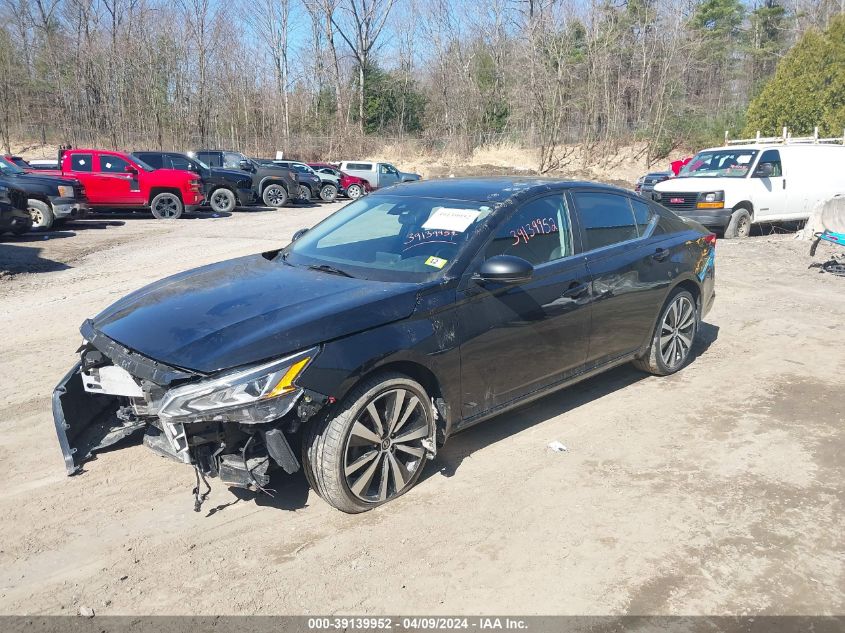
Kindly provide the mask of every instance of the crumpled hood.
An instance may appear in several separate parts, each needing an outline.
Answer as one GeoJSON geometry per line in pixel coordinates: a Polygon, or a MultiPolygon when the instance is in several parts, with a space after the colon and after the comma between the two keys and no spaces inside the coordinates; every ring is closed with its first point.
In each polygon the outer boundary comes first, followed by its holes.
{"type": "Polygon", "coordinates": [[[379,326],[409,316],[415,309],[418,285],[361,280],[287,265],[279,260],[270,261],[261,255],[252,255],[187,271],[154,283],[124,297],[92,319],[94,328],[128,348],[150,358],[175,367],[207,373],[274,358],[333,339],[379,326]]]}

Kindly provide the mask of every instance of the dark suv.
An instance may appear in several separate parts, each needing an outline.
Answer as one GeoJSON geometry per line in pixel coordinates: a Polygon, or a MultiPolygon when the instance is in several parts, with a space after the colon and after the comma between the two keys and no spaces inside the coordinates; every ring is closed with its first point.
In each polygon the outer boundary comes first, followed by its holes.
{"type": "Polygon", "coordinates": [[[84,217],[89,212],[84,188],[77,179],[57,176],[30,174],[18,165],[4,157],[0,157],[0,173],[5,181],[24,192],[26,196],[26,208],[33,221],[33,228],[50,229],[55,222],[70,218],[84,217]]]}
{"type": "Polygon", "coordinates": [[[259,199],[253,187],[253,177],[240,170],[231,170],[211,167],[200,160],[177,152],[141,151],[131,154],[156,169],[175,169],[191,171],[198,174],[201,179],[206,202],[214,212],[230,212],[237,206],[247,206],[255,204],[259,199]]]}
{"type": "Polygon", "coordinates": [[[283,207],[290,199],[296,199],[299,195],[299,182],[296,174],[290,170],[277,166],[262,165],[238,152],[202,149],[189,154],[211,167],[222,168],[229,170],[237,170],[250,174],[252,179],[252,187],[257,196],[266,206],[275,207],[283,207]]]}
{"type": "Polygon", "coordinates": [[[263,165],[269,163],[288,169],[289,169],[297,174],[300,185],[300,191],[299,198],[303,201],[308,201],[313,198],[321,199],[329,202],[333,201],[337,194],[337,186],[334,186],[330,183],[324,183],[320,176],[310,167],[304,163],[298,161],[278,160],[274,160],[270,161],[262,160],[263,165]],[[325,192],[322,190],[326,188],[325,192]]]}

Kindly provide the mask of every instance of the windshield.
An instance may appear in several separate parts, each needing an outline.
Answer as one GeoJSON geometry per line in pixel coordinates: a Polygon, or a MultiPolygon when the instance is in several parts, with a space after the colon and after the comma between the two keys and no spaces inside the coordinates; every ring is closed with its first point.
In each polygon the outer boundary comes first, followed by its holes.
{"type": "Polygon", "coordinates": [[[4,157],[0,156],[0,171],[5,175],[18,175],[26,173],[25,171],[4,157]]]}
{"type": "Polygon", "coordinates": [[[744,178],[747,174],[758,150],[742,149],[726,149],[700,152],[688,163],[683,167],[678,176],[679,178],[690,177],[715,177],[744,178]]]}
{"type": "Polygon", "coordinates": [[[359,200],[347,206],[310,230],[287,248],[283,255],[284,261],[292,265],[313,266],[327,265],[355,277],[385,281],[424,281],[436,278],[453,262],[491,209],[481,203],[428,198],[412,198],[397,196],[374,196],[359,200]]]}

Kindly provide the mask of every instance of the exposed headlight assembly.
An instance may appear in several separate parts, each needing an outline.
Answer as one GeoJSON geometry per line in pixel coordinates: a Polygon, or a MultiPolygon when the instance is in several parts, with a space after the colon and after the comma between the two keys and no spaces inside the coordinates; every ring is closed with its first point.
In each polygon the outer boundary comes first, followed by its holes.
{"type": "Polygon", "coordinates": [[[58,193],[59,197],[66,198],[74,198],[74,187],[67,185],[58,185],[57,190],[58,188],[58,193]]]}
{"type": "Polygon", "coordinates": [[[285,358],[239,370],[214,378],[175,388],[167,392],[162,399],[158,415],[167,421],[189,422],[196,421],[215,421],[254,424],[270,422],[283,416],[292,408],[301,392],[295,381],[317,354],[319,348],[313,348],[285,358]]]}
{"type": "Polygon", "coordinates": [[[8,188],[4,186],[0,186],[0,201],[8,203],[10,203],[9,193],[9,189],[8,188]]]}

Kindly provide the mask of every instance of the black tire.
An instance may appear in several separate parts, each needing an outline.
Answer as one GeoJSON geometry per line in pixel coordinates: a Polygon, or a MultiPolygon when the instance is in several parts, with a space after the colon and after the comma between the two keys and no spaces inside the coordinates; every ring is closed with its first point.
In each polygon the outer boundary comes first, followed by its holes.
{"type": "Polygon", "coordinates": [[[352,184],[347,188],[346,193],[347,197],[353,200],[356,200],[364,195],[364,190],[360,185],[356,184],[352,184]]]}
{"type": "Polygon", "coordinates": [[[689,362],[699,326],[699,310],[697,302],[690,292],[678,287],[669,296],[660,312],[648,350],[642,358],[637,359],[632,363],[640,370],[659,376],[664,376],[677,372],[689,362]],[[671,310],[678,305],[678,311],[674,313],[676,328],[672,323],[671,310]],[[679,306],[686,306],[690,308],[689,314],[679,306]]]}
{"type": "Polygon", "coordinates": [[[749,236],[751,227],[752,220],[751,215],[746,208],[741,207],[734,210],[729,223],[724,232],[724,239],[745,238],[749,236]]]}
{"type": "Polygon", "coordinates": [[[226,213],[232,211],[236,207],[237,201],[235,194],[230,190],[222,187],[212,191],[209,196],[209,206],[215,213],[226,213]]]}
{"type": "Polygon", "coordinates": [[[262,200],[266,206],[276,208],[283,207],[288,201],[288,192],[281,184],[270,184],[262,191],[262,200]]]}
{"type": "Polygon", "coordinates": [[[310,485],[327,503],[344,512],[357,513],[367,511],[402,495],[414,486],[422,473],[427,459],[423,441],[431,437],[434,421],[430,399],[421,385],[405,375],[391,372],[371,377],[353,388],[346,397],[325,415],[311,421],[303,436],[302,458],[305,473],[310,485]],[[378,413],[379,421],[370,414],[370,405],[378,413]],[[393,415],[398,399],[400,412],[393,415]]]}
{"type": "Polygon", "coordinates": [[[47,230],[51,228],[55,221],[55,217],[50,205],[42,201],[30,198],[27,202],[27,211],[32,219],[32,229],[40,229],[47,230]]]}
{"type": "Polygon", "coordinates": [[[183,214],[184,206],[179,196],[173,193],[166,192],[156,195],[151,202],[151,211],[153,216],[158,219],[164,219],[168,220],[177,219],[183,214]]]}
{"type": "Polygon", "coordinates": [[[324,183],[321,188],[319,194],[320,199],[325,202],[334,202],[337,196],[338,190],[334,184],[330,183],[324,183]]]}
{"type": "Polygon", "coordinates": [[[298,201],[308,202],[311,200],[312,194],[311,189],[306,185],[299,185],[299,190],[298,201]]]}

